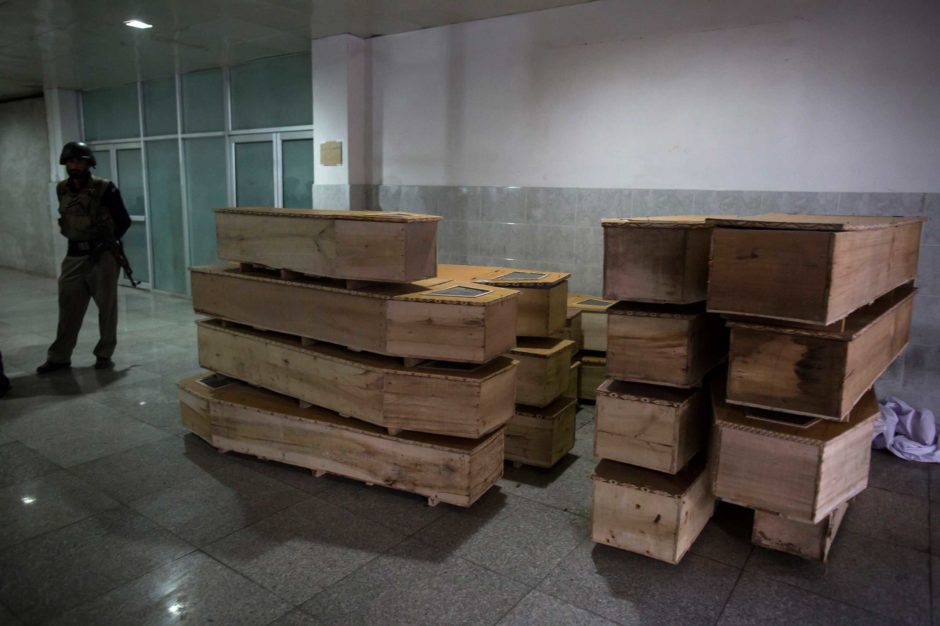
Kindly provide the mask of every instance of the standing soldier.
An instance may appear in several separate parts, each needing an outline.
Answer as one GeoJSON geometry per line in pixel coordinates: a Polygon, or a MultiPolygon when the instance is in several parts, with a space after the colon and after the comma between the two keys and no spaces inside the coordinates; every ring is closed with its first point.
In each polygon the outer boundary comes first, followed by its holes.
{"type": "Polygon", "coordinates": [[[68,239],[68,252],[62,263],[58,284],[59,314],[56,340],[49,349],[46,362],[37,368],[37,373],[42,374],[71,367],[70,362],[90,299],[94,300],[98,309],[100,339],[94,349],[96,370],[114,366],[111,358],[115,349],[118,313],[117,298],[117,281],[120,269],[120,239],[132,224],[118,189],[112,182],[91,175],[91,169],[97,165],[91,149],[83,142],[68,142],[61,151],[60,164],[65,165],[69,178],[57,184],[60,217],[58,221],[62,235],[68,239]]]}

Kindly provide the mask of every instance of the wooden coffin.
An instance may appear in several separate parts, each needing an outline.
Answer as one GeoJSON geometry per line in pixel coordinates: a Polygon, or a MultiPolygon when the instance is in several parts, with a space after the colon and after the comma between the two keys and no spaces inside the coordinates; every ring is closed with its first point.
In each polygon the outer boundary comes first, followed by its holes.
{"type": "Polygon", "coordinates": [[[707,296],[708,262],[712,225],[705,222],[706,216],[662,216],[603,220],[604,240],[604,297],[609,300],[626,300],[657,303],[688,304],[705,300],[707,296]]]}
{"type": "Polygon", "coordinates": [[[516,376],[516,403],[544,408],[568,389],[571,363],[574,352],[574,342],[563,339],[520,337],[517,341],[517,345],[506,355],[518,362],[518,368],[516,376]]]}
{"type": "Polygon", "coordinates": [[[915,279],[923,217],[881,217],[768,214],[754,217],[708,220],[718,226],[713,231],[708,300],[708,311],[827,325],[841,319],[893,289],[915,279]]]}
{"type": "Polygon", "coordinates": [[[578,399],[586,401],[595,401],[597,389],[606,378],[607,358],[602,354],[582,352],[578,357],[581,364],[579,376],[579,386],[578,399]]]}
{"type": "Polygon", "coordinates": [[[608,338],[607,371],[609,376],[615,379],[691,388],[700,385],[704,375],[727,357],[728,332],[719,316],[706,313],[703,305],[667,305],[621,302],[608,309],[608,338]]]}
{"type": "Polygon", "coordinates": [[[568,273],[496,267],[442,264],[438,268],[438,277],[474,282],[518,290],[519,292],[516,334],[520,336],[542,337],[551,336],[564,329],[567,310],[568,273]]]}
{"type": "Polygon", "coordinates": [[[517,405],[515,414],[509,422],[506,428],[505,459],[519,465],[523,464],[546,468],[553,466],[573,448],[575,441],[575,430],[577,406],[573,398],[560,397],[546,407],[542,408],[517,405]]]}
{"type": "Polygon", "coordinates": [[[194,309],[199,313],[270,330],[332,343],[360,350],[399,357],[481,363],[494,359],[515,345],[516,292],[507,289],[439,279],[403,284],[372,284],[348,289],[332,281],[303,277],[287,280],[267,271],[239,269],[231,266],[206,266],[192,269],[192,292],[194,309]]]}
{"type": "Polygon", "coordinates": [[[724,402],[721,381],[710,386],[715,423],[712,441],[713,491],[716,496],[731,503],[778,514],[791,520],[814,524],[819,523],[839,506],[864,490],[868,483],[871,441],[874,421],[880,410],[874,391],[870,389],[856,405],[847,422],[837,422],[754,409],[747,410],[724,402]]]}
{"type": "Polygon", "coordinates": [[[386,428],[391,432],[407,430],[461,437],[477,438],[504,425],[514,414],[516,367],[512,359],[500,357],[484,365],[429,361],[408,368],[397,358],[352,351],[341,347],[323,343],[308,344],[297,337],[253,329],[212,320],[197,322],[200,365],[204,368],[386,428]]]}
{"type": "Polygon", "coordinates": [[[579,294],[571,294],[568,299],[568,309],[569,315],[576,314],[579,310],[581,314],[582,350],[606,352],[607,348],[607,310],[616,303],[592,296],[579,294]]]}
{"type": "Polygon", "coordinates": [[[580,372],[581,364],[580,360],[574,360],[570,363],[569,374],[569,380],[568,387],[564,395],[570,398],[578,399],[580,384],[580,372]]]}
{"type": "Polygon", "coordinates": [[[363,211],[329,211],[306,209],[226,208],[215,210],[219,258],[228,261],[254,264],[324,277],[370,281],[410,282],[434,277],[436,273],[437,226],[442,217],[407,213],[363,211]]]}
{"type": "Polygon", "coordinates": [[[319,475],[330,473],[372,484],[379,484],[428,497],[430,503],[444,502],[464,507],[470,506],[501,477],[503,468],[504,428],[479,439],[463,439],[416,433],[405,433],[394,436],[375,426],[317,407],[301,408],[294,399],[241,383],[210,389],[199,382],[205,374],[179,381],[181,404],[189,412],[205,412],[201,419],[210,423],[210,443],[223,451],[232,451],[311,469],[319,475]]]}
{"type": "Polygon", "coordinates": [[[728,402],[844,421],[857,401],[875,382],[901,352],[908,343],[915,290],[910,284],[896,289],[873,303],[854,312],[845,320],[821,329],[734,321],[728,323],[731,333],[729,357],[728,402]]]}
{"type": "Polygon", "coordinates": [[[593,474],[593,495],[592,538],[594,542],[633,552],[674,564],[679,563],[713,514],[716,500],[710,492],[703,454],[678,474],[671,475],[603,459],[593,474]]]}
{"type": "Polygon", "coordinates": [[[844,502],[817,524],[811,524],[789,520],[776,514],[758,510],[754,511],[754,521],[752,533],[752,542],[758,546],[788,553],[808,559],[825,562],[845,514],[849,506],[849,502],[844,502]]]}
{"type": "Polygon", "coordinates": [[[575,343],[575,351],[580,352],[583,348],[582,311],[568,308],[567,313],[565,328],[558,332],[550,335],[557,338],[569,339],[575,343]]]}
{"type": "Polygon", "coordinates": [[[705,445],[710,424],[710,409],[703,389],[681,389],[607,379],[597,390],[596,407],[595,456],[672,474],[679,472],[705,445]]]}

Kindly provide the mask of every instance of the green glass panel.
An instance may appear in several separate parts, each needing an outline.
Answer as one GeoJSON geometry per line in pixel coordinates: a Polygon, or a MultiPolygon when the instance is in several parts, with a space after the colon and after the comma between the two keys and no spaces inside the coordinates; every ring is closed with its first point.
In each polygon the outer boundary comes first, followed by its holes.
{"type": "Polygon", "coordinates": [[[145,216],[143,171],[141,151],[138,147],[131,149],[120,149],[116,151],[117,170],[114,177],[119,188],[126,207],[131,216],[145,216]]]}
{"type": "Polygon", "coordinates": [[[235,147],[236,206],[274,207],[274,185],[273,142],[269,141],[236,143],[235,147]]]}
{"type": "Polygon", "coordinates": [[[143,98],[144,127],[146,136],[170,135],[177,133],[176,87],[174,78],[168,78],[147,81],[142,84],[143,98]]]}
{"type": "Polygon", "coordinates": [[[312,191],[314,164],[313,159],[313,139],[297,139],[295,140],[283,140],[282,145],[282,155],[283,207],[288,208],[312,208],[312,191]]]}
{"type": "Polygon", "coordinates": [[[89,141],[135,138],[140,137],[140,130],[138,106],[138,95],[136,83],[84,92],[82,93],[82,105],[84,129],[84,140],[89,141]]]}
{"type": "Polygon", "coordinates": [[[149,218],[153,263],[153,286],[157,289],[185,294],[187,289],[179,157],[177,140],[159,140],[145,143],[149,202],[149,218]]]}
{"type": "Polygon", "coordinates": [[[217,242],[213,209],[227,206],[226,175],[226,152],[225,139],[221,137],[209,137],[188,139],[184,140],[184,153],[187,189],[187,204],[189,217],[190,263],[195,266],[217,263],[217,242]]]}
{"type": "Polygon", "coordinates": [[[312,96],[310,55],[305,53],[260,60],[233,67],[230,73],[233,129],[268,128],[312,124],[312,96]]]}
{"type": "Polygon", "coordinates": [[[141,221],[134,221],[131,226],[122,239],[124,250],[133,271],[134,279],[149,283],[150,279],[149,265],[147,254],[147,240],[146,223],[141,221]]]}
{"type": "Polygon", "coordinates": [[[224,118],[224,92],[223,77],[221,69],[214,69],[181,75],[182,117],[183,133],[223,131],[225,127],[224,118]]]}
{"type": "Polygon", "coordinates": [[[110,152],[107,150],[94,150],[94,155],[97,163],[93,171],[94,175],[101,178],[112,180],[114,179],[110,152]]]}

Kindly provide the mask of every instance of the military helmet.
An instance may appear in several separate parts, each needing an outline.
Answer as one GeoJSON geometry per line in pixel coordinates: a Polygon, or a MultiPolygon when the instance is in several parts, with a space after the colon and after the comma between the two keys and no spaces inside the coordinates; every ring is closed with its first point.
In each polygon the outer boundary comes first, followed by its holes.
{"type": "Polygon", "coordinates": [[[96,160],[92,150],[85,142],[79,142],[73,141],[66,143],[62,150],[59,161],[60,165],[65,165],[68,160],[73,159],[83,159],[89,161],[90,166],[96,167],[96,160]]]}

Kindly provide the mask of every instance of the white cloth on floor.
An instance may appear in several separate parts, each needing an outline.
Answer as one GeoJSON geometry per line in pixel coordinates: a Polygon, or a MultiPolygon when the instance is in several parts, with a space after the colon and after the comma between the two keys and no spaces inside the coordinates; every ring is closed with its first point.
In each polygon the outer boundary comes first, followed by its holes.
{"type": "Polygon", "coordinates": [[[934,415],[929,409],[917,410],[906,403],[894,397],[889,397],[881,401],[881,411],[875,422],[872,445],[876,449],[887,449],[898,457],[911,461],[940,463],[940,451],[937,439],[937,426],[934,415]]]}

